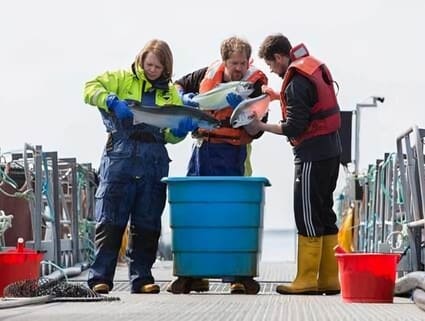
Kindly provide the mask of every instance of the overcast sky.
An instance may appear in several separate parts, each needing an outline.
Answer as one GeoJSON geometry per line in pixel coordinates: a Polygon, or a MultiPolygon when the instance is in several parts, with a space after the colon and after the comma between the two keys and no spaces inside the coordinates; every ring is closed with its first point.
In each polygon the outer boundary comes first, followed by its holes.
{"type": "MultiPolygon", "coordinates": [[[[354,110],[356,104],[370,102],[368,96],[385,96],[385,102],[377,108],[362,111],[360,144],[361,152],[360,167],[364,168],[385,153],[396,151],[395,138],[413,124],[425,128],[425,108],[423,98],[425,87],[424,41],[425,19],[425,2],[420,0],[405,1],[385,0],[327,1],[288,1],[280,0],[258,1],[179,1],[81,0],[65,1],[43,0],[3,1],[0,13],[0,31],[2,43],[0,53],[0,153],[21,151],[25,142],[35,145],[42,145],[44,151],[59,151],[59,157],[77,157],[78,163],[90,162],[97,168],[106,137],[104,127],[96,108],[84,104],[82,94],[84,82],[107,70],[129,67],[138,51],[153,37],[168,41],[174,53],[174,80],[186,73],[208,65],[219,57],[219,47],[222,39],[235,35],[246,38],[252,44],[254,63],[269,75],[270,86],[278,90],[282,80],[270,73],[266,65],[257,56],[259,43],[270,33],[281,32],[289,38],[293,45],[304,41],[312,55],[322,60],[328,65],[340,87],[338,98],[342,110],[354,110]]],[[[266,176],[272,184],[266,191],[265,228],[293,228],[292,196],[293,157],[290,147],[283,137],[266,134],[254,143],[252,160],[255,176],[266,176]]],[[[184,176],[191,149],[191,140],[188,136],[183,143],[169,148],[171,159],[171,176],[184,176]]],[[[272,103],[269,122],[277,122],[281,118],[278,103],[272,103]]]]}

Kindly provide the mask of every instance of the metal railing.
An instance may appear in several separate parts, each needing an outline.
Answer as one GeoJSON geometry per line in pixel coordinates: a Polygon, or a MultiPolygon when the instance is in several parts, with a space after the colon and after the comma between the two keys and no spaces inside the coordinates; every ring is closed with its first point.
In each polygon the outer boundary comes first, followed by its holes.
{"type": "Polygon", "coordinates": [[[355,213],[355,224],[353,224],[353,237],[355,250],[361,252],[402,252],[402,259],[399,264],[399,271],[411,271],[424,270],[424,255],[423,251],[425,218],[423,212],[425,208],[425,170],[423,149],[425,133],[425,129],[421,129],[416,126],[412,126],[396,138],[396,152],[386,153],[383,158],[376,160],[374,164],[370,164],[366,173],[353,173],[348,175],[345,190],[345,208],[352,207],[355,213]]]}
{"type": "Polygon", "coordinates": [[[30,212],[32,231],[32,239],[25,241],[25,246],[45,253],[44,260],[53,263],[43,265],[42,274],[49,274],[57,266],[64,268],[70,267],[76,264],[83,265],[89,265],[94,257],[94,195],[96,187],[95,175],[90,164],[79,164],[75,158],[59,158],[57,152],[44,152],[41,145],[33,146],[26,144],[22,153],[12,153],[12,161],[20,164],[24,170],[25,176],[25,184],[32,195],[28,199],[28,208],[30,212]]]}

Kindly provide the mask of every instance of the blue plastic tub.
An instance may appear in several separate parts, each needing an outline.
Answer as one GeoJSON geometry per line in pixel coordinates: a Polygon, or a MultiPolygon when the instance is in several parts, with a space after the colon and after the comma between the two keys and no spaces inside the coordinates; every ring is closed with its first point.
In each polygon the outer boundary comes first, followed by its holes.
{"type": "Polygon", "coordinates": [[[174,275],[216,278],[231,276],[258,276],[258,265],[261,252],[264,198],[264,186],[270,186],[269,180],[262,177],[209,177],[190,176],[192,177],[169,177],[162,180],[168,184],[168,199],[170,206],[170,222],[172,238],[172,247],[174,267],[174,275]]]}

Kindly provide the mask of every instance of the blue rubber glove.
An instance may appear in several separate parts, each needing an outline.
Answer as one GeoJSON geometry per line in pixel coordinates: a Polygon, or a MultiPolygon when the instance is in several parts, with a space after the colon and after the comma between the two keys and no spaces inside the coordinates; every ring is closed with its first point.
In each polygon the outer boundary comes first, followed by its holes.
{"type": "Polygon", "coordinates": [[[230,106],[234,109],[242,102],[243,98],[239,95],[235,93],[231,92],[226,97],[226,99],[230,106]]]}
{"type": "Polygon", "coordinates": [[[194,107],[199,107],[199,104],[191,99],[195,96],[196,96],[196,94],[191,92],[188,93],[181,93],[181,99],[184,105],[194,107]]]}
{"type": "Polygon", "coordinates": [[[133,113],[132,112],[128,107],[128,103],[125,101],[119,99],[116,95],[112,94],[108,96],[106,100],[106,104],[109,110],[113,111],[117,118],[122,120],[124,119],[128,119],[133,117],[133,113]]]}
{"type": "Polygon", "coordinates": [[[179,123],[177,128],[175,128],[171,129],[171,133],[175,136],[178,137],[182,137],[186,136],[188,132],[195,130],[198,126],[197,122],[191,119],[193,118],[190,117],[184,117],[179,123]]]}

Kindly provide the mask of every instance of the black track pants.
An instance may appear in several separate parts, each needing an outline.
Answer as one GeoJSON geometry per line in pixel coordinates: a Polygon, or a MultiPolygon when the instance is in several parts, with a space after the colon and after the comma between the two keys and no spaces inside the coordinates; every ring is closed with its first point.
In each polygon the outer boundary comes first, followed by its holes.
{"type": "Polygon", "coordinates": [[[339,165],[340,161],[339,157],[319,161],[305,162],[295,165],[294,188],[294,210],[296,226],[299,234],[304,236],[313,237],[332,234],[336,234],[338,231],[336,224],[336,215],[332,208],[333,206],[333,193],[335,189],[339,171],[339,165]]]}

